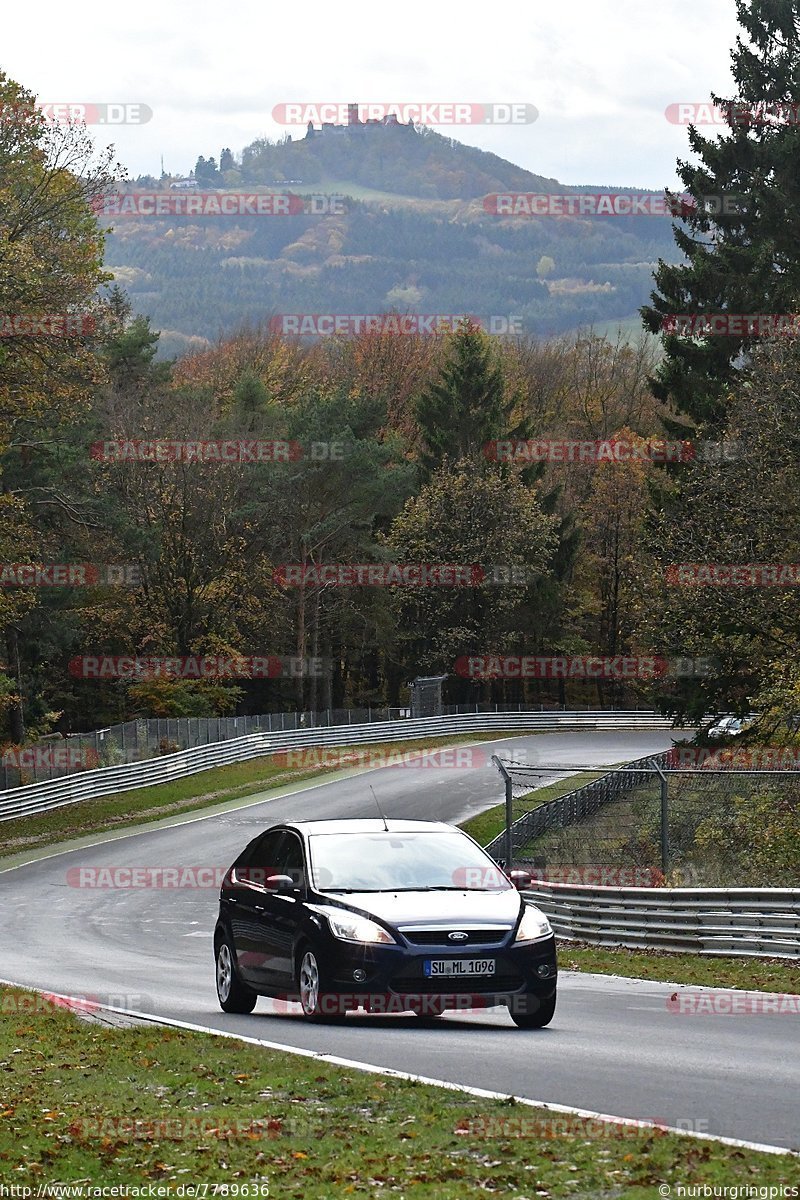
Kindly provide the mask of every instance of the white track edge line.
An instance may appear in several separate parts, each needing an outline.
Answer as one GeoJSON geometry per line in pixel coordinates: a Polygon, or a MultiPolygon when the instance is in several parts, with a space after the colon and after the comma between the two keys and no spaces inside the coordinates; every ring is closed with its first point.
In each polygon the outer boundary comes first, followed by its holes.
{"type": "MultiPolygon", "coordinates": [[[[654,1129],[665,1132],[774,1155],[800,1156],[800,1152],[791,1149],[701,1132],[653,1124],[649,1122],[528,1098],[434,1078],[284,1044],[170,1018],[156,1016],[142,1012],[97,1004],[96,1008],[121,1015],[137,1018],[160,1025],[231,1039],[269,1049],[372,1074],[419,1083],[486,1099],[507,1101],[514,1100],[517,1104],[633,1128],[654,1129]]],[[[12,986],[69,1001],[76,998],[0,978],[0,984],[12,986]]]]}

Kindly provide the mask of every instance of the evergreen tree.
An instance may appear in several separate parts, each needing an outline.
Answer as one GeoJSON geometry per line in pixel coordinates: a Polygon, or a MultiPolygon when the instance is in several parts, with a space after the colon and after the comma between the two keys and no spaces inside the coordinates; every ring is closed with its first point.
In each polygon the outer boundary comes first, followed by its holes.
{"type": "Polygon", "coordinates": [[[476,326],[465,319],[452,334],[449,359],[442,368],[439,380],[431,385],[416,401],[416,416],[423,442],[420,459],[426,473],[435,470],[445,458],[477,460],[483,458],[482,448],[486,442],[507,436],[511,404],[506,400],[503,372],[496,359],[490,339],[476,326]]]}
{"type": "MultiPolygon", "coordinates": [[[[679,162],[679,175],[693,201],[680,207],[685,227],[675,226],[675,241],[689,262],[674,265],[659,260],[651,306],[641,309],[645,325],[653,332],[662,331],[664,318],[679,314],[789,314],[795,311],[800,293],[800,176],[797,169],[800,140],[797,105],[800,94],[800,2],[796,0],[737,0],[737,16],[744,32],[731,55],[737,98],[728,101],[713,95],[714,103],[725,109],[729,131],[715,140],[707,139],[690,126],[689,142],[700,163],[679,162]]],[[[665,357],[653,381],[654,394],[662,401],[669,400],[703,428],[720,428],[725,424],[726,394],[759,336],[692,336],[664,333],[665,357]]]]}

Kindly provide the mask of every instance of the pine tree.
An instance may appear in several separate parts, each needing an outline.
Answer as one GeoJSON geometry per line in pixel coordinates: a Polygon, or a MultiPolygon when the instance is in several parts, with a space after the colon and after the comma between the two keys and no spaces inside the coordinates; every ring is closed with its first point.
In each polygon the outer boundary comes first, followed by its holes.
{"type": "MultiPolygon", "coordinates": [[[[714,103],[725,110],[728,131],[717,139],[706,139],[690,125],[689,142],[700,163],[678,162],[678,173],[693,201],[680,206],[684,227],[675,225],[675,241],[689,262],[678,264],[658,263],[651,306],[641,309],[645,325],[654,333],[663,329],[664,317],[680,314],[792,314],[800,297],[800,112],[800,0],[737,0],[737,15],[745,36],[739,36],[731,56],[737,96],[732,101],[713,96],[714,103]]],[[[657,399],[669,401],[701,427],[720,430],[725,424],[726,395],[760,335],[742,337],[713,334],[698,338],[667,331],[664,335],[665,356],[652,383],[657,399]]]]}
{"type": "Polygon", "coordinates": [[[420,458],[423,469],[429,472],[436,469],[446,457],[455,460],[466,458],[479,460],[483,458],[482,448],[486,442],[508,436],[509,405],[506,400],[503,372],[496,360],[490,339],[476,326],[464,320],[452,335],[449,359],[442,368],[439,380],[431,385],[416,401],[416,417],[424,443],[420,458]]]}

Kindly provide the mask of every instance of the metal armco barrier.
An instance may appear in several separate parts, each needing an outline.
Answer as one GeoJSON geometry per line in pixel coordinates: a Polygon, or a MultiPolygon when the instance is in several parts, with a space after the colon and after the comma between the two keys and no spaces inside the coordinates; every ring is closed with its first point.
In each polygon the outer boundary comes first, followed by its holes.
{"type": "Polygon", "coordinates": [[[800,889],[759,888],[723,889],[605,887],[537,882],[523,896],[547,915],[558,937],[614,946],[691,952],[709,955],[800,958],[800,889]]]}
{"type": "Polygon", "coordinates": [[[569,712],[559,711],[549,712],[475,713],[416,719],[406,719],[329,727],[315,727],[279,733],[256,734],[164,755],[158,758],[87,771],[53,780],[0,792],[0,821],[46,811],[83,800],[168,782],[215,767],[251,759],[290,749],[318,746],[346,746],[483,732],[491,735],[493,730],[526,732],[583,730],[668,729],[672,727],[671,720],[653,712],[616,710],[569,712]]]}

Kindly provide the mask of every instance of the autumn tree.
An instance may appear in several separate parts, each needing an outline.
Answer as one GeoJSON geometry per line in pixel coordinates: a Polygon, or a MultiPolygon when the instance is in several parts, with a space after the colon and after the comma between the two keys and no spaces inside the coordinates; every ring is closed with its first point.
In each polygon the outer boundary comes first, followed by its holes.
{"type": "Polygon", "coordinates": [[[387,540],[395,562],[474,565],[484,573],[477,585],[398,588],[395,595],[398,626],[398,652],[409,671],[452,673],[460,656],[473,654],[529,652],[527,638],[536,625],[537,612],[531,603],[535,579],[549,575],[556,546],[555,523],[543,510],[537,494],[516,475],[506,476],[497,469],[477,471],[470,459],[462,459],[451,468],[439,470],[405,506],[392,524],[387,540]]]}
{"type": "MultiPolygon", "coordinates": [[[[102,378],[102,368],[93,350],[92,324],[103,316],[94,292],[106,277],[102,269],[103,243],[92,205],[111,183],[112,152],[97,156],[83,126],[50,123],[36,107],[34,95],[0,72],[0,321],[3,337],[0,353],[0,476],[6,544],[17,547],[17,561],[31,562],[47,547],[47,531],[32,532],[40,517],[56,513],[68,523],[81,518],[53,475],[44,480],[38,477],[37,460],[57,443],[61,432],[85,410],[92,387],[102,378]]],[[[4,596],[0,616],[8,670],[16,679],[18,700],[6,708],[9,734],[17,742],[25,735],[24,698],[31,688],[20,646],[25,619],[36,605],[30,595],[14,590],[4,596]]]]}

